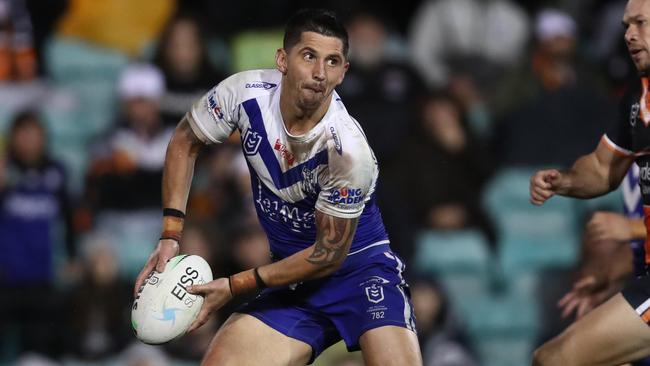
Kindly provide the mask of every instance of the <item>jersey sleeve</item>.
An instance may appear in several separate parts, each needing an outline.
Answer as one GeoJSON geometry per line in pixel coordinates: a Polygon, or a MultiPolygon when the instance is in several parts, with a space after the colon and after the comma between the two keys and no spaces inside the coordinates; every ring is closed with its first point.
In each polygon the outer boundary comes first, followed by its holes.
{"type": "Polygon", "coordinates": [[[329,157],[328,168],[326,175],[321,183],[321,189],[316,204],[316,209],[332,216],[344,218],[355,218],[360,216],[371,191],[375,175],[376,165],[370,152],[365,153],[345,153],[341,154],[336,151],[330,151],[329,157]]]}
{"type": "Polygon", "coordinates": [[[607,129],[601,140],[608,147],[618,155],[629,156],[634,154],[632,142],[632,132],[635,123],[638,123],[639,115],[639,103],[634,98],[632,93],[628,93],[623,97],[619,106],[619,111],[617,120],[607,129]]]}
{"type": "Polygon", "coordinates": [[[190,111],[191,118],[188,118],[191,128],[200,140],[207,144],[220,143],[227,139],[237,126],[236,113],[236,100],[233,89],[229,88],[226,80],[209,91],[193,104],[190,111]]]}

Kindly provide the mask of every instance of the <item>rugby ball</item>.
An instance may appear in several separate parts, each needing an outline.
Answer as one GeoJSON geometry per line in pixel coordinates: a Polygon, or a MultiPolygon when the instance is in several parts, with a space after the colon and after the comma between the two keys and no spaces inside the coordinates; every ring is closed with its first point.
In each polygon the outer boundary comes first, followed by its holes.
{"type": "Polygon", "coordinates": [[[187,286],[204,284],[213,280],[213,276],[209,265],[202,257],[195,255],[180,255],[170,259],[162,273],[152,272],[139,289],[133,304],[131,316],[133,329],[137,338],[147,344],[163,344],[183,335],[197,316],[203,303],[204,297],[190,294],[186,290],[187,286]]]}

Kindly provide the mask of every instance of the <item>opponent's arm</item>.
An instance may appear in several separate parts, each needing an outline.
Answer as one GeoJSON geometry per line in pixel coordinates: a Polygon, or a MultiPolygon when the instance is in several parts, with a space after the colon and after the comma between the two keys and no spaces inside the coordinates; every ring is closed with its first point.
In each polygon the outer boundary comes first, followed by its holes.
{"type": "Polygon", "coordinates": [[[154,268],[159,272],[163,272],[165,264],[169,259],[178,254],[179,248],[179,243],[182,233],[185,209],[191,184],[195,162],[203,144],[191,129],[188,119],[192,117],[188,113],[177,126],[167,148],[163,172],[162,191],[163,206],[166,210],[163,220],[163,226],[160,240],[157,247],[148,259],[143,269],[137,277],[134,289],[134,296],[145,279],[154,268]]]}
{"type": "Polygon", "coordinates": [[[591,198],[605,194],[617,188],[634,160],[634,156],[625,156],[617,154],[607,146],[605,141],[601,141],[595,151],[578,159],[570,169],[562,171],[556,169],[544,170],[539,171],[531,177],[530,188],[531,200],[533,204],[540,205],[556,194],[579,198],[591,198]]]}

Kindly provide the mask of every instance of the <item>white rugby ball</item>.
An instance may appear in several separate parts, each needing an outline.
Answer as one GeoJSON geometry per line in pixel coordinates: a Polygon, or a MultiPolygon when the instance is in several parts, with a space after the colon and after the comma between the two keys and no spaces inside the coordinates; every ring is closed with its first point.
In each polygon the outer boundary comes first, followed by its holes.
{"type": "Polygon", "coordinates": [[[148,344],[160,344],[168,342],[183,335],[198,315],[204,300],[203,296],[193,295],[186,291],[187,286],[204,284],[213,280],[212,272],[209,265],[202,257],[195,255],[180,255],[170,259],[162,273],[152,272],[139,289],[132,307],[132,326],[137,338],[148,344]]]}

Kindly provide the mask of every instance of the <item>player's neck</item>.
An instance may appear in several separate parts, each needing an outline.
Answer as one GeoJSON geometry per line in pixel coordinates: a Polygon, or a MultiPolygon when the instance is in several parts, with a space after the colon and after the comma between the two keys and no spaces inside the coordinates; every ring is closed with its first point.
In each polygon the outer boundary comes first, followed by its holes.
{"type": "Polygon", "coordinates": [[[308,132],[321,121],[328,109],[331,101],[331,94],[317,107],[312,109],[300,107],[296,102],[296,98],[289,95],[285,95],[284,93],[286,89],[281,90],[280,105],[280,109],[282,117],[286,130],[292,135],[302,135],[308,132]]]}

